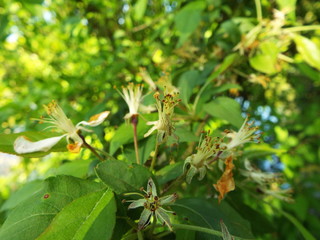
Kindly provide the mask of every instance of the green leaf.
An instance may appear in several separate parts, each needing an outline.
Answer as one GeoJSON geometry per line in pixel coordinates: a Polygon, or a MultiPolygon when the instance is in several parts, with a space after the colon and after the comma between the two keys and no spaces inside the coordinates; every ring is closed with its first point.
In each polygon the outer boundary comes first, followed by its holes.
{"type": "Polygon", "coordinates": [[[27,183],[21,188],[17,191],[10,195],[9,199],[3,204],[0,210],[1,211],[5,211],[11,209],[12,209],[25,200],[37,192],[41,190],[43,186],[43,182],[39,180],[37,180],[27,183]]]}
{"type": "Polygon", "coordinates": [[[158,171],[157,172],[156,174],[159,185],[163,185],[168,182],[177,178],[183,174],[183,166],[184,162],[182,161],[178,162],[177,163],[168,165],[158,171]]]}
{"type": "Polygon", "coordinates": [[[199,24],[201,20],[201,14],[205,7],[206,7],[206,3],[202,1],[196,1],[188,4],[179,11],[176,15],[174,20],[175,22],[175,27],[180,36],[179,43],[178,41],[178,46],[181,46],[194,31],[195,31],[199,24]]]}
{"type": "Polygon", "coordinates": [[[1,143],[0,144],[0,151],[3,152],[20,156],[25,157],[42,157],[47,155],[52,152],[63,152],[67,151],[66,144],[67,146],[66,140],[65,138],[61,139],[56,145],[52,147],[49,151],[45,152],[38,152],[23,154],[17,154],[14,150],[13,148],[14,142],[18,136],[25,136],[31,140],[32,141],[38,141],[47,138],[49,138],[57,136],[61,136],[61,134],[59,134],[51,132],[43,132],[27,131],[29,132],[25,132],[10,134],[0,134],[1,143]]]}
{"type": "Polygon", "coordinates": [[[193,88],[198,85],[199,85],[201,77],[200,72],[195,70],[191,70],[186,72],[181,75],[178,81],[178,87],[180,91],[180,96],[183,102],[187,107],[189,103],[189,100],[193,92],[193,88]]]}
{"type": "MultiPolygon", "coordinates": [[[[209,201],[203,199],[197,198],[184,198],[176,201],[171,207],[177,214],[181,218],[188,218],[190,222],[195,225],[215,230],[221,232],[220,223],[221,219],[228,227],[229,232],[233,235],[243,238],[253,238],[249,222],[244,219],[229,205],[225,201],[220,204],[213,200],[209,201]]],[[[198,237],[195,239],[216,239],[211,235],[201,233],[196,233],[198,237]]]]}
{"type": "Polygon", "coordinates": [[[270,41],[268,41],[260,44],[258,53],[254,56],[249,59],[249,62],[252,67],[257,70],[264,73],[271,74],[278,72],[277,68],[276,70],[277,57],[279,50],[276,44],[270,41]]]}
{"type": "Polygon", "coordinates": [[[214,80],[221,74],[231,67],[235,62],[238,59],[239,55],[235,53],[232,54],[229,54],[223,61],[207,79],[205,83],[202,87],[197,96],[196,97],[194,104],[195,112],[198,113],[203,109],[203,104],[207,102],[207,100],[211,98],[214,94],[219,93],[209,88],[212,88],[212,81],[214,80]]]}
{"type": "Polygon", "coordinates": [[[19,0],[23,3],[32,4],[42,4],[44,0],[19,0]]]}
{"type": "Polygon", "coordinates": [[[238,54],[234,53],[232,53],[225,57],[223,61],[219,66],[208,78],[206,82],[208,85],[208,82],[210,82],[215,79],[221,74],[225,71],[236,61],[239,56],[238,54]]]}
{"type": "Polygon", "coordinates": [[[67,205],[74,200],[91,192],[102,190],[103,185],[98,183],[67,176],[58,176],[56,177],[52,177],[45,180],[43,189],[21,203],[11,211],[7,219],[0,229],[0,239],[20,240],[24,240],[28,239],[32,240],[37,238],[48,226],[56,215],[67,205]]]}
{"type": "Polygon", "coordinates": [[[240,128],[244,120],[243,119],[241,115],[241,109],[239,103],[237,102],[233,99],[226,97],[219,97],[209,103],[204,105],[204,107],[203,107],[206,112],[212,116],[228,121],[231,124],[238,128],[240,128]]]}
{"type": "Polygon", "coordinates": [[[7,35],[7,33],[6,29],[9,22],[9,15],[7,14],[0,14],[0,40],[7,35]]]}
{"type": "Polygon", "coordinates": [[[198,141],[199,139],[194,133],[189,130],[185,127],[184,127],[181,126],[176,128],[174,134],[178,136],[179,140],[179,142],[187,142],[198,141]]]}
{"type": "Polygon", "coordinates": [[[280,212],[290,221],[292,222],[294,226],[298,229],[303,236],[305,240],[316,240],[316,238],[301,224],[295,217],[288,213],[281,210],[280,212]]]}
{"type": "MultiPolygon", "coordinates": [[[[66,240],[77,239],[93,239],[87,236],[96,219],[97,219],[103,211],[106,211],[105,218],[103,222],[104,224],[102,228],[95,227],[94,239],[111,239],[112,233],[115,223],[116,206],[113,194],[110,190],[102,190],[102,191],[90,193],[75,200],[69,204],[55,217],[50,225],[45,232],[40,235],[36,240],[51,240],[62,239],[66,240]]],[[[92,237],[93,232],[89,233],[92,237]]]]}
{"type": "Polygon", "coordinates": [[[134,6],[134,19],[136,20],[140,20],[144,15],[147,7],[148,1],[149,0],[138,0],[134,6]]]}
{"type": "Polygon", "coordinates": [[[294,40],[295,43],[297,47],[298,52],[300,53],[304,61],[305,61],[311,66],[320,70],[320,50],[318,46],[312,41],[309,39],[299,35],[295,35],[294,40]]]}
{"type": "Polygon", "coordinates": [[[46,177],[60,175],[67,175],[81,178],[85,176],[86,176],[87,173],[89,168],[90,162],[90,161],[81,160],[78,160],[74,161],[65,163],[60,166],[56,168],[52,168],[46,173],[46,177]]]}
{"type": "Polygon", "coordinates": [[[97,176],[109,187],[115,192],[119,194],[126,192],[139,191],[140,188],[146,185],[146,183],[151,174],[146,168],[140,165],[134,164],[130,164],[122,161],[116,160],[108,160],[98,164],[96,170],[97,176]]]}
{"type": "Polygon", "coordinates": [[[245,148],[243,155],[244,157],[251,158],[255,158],[262,157],[274,154],[279,155],[287,151],[283,149],[277,149],[270,147],[270,145],[262,143],[258,144],[253,144],[245,148]]]}

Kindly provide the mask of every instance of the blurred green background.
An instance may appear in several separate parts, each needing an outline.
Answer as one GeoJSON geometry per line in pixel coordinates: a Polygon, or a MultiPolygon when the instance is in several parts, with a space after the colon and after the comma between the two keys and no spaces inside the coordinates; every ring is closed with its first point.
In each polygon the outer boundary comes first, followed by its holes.
{"type": "MultiPolygon", "coordinates": [[[[122,124],[127,107],[113,87],[124,85],[131,81],[143,83],[149,76],[161,85],[161,77],[168,73],[173,84],[180,87],[187,84],[191,89],[186,98],[198,91],[205,78],[212,75],[222,61],[232,54],[232,66],[226,71],[221,71],[213,78],[212,87],[228,86],[227,95],[236,99],[241,105],[243,112],[249,112],[264,133],[263,140],[283,153],[262,160],[260,166],[264,171],[284,172],[288,186],[293,189],[294,203],[289,204],[278,201],[273,203],[280,206],[319,239],[320,217],[320,147],[320,90],[320,2],[311,0],[277,0],[273,1],[259,0],[205,0],[201,1],[141,0],[68,0],[0,0],[0,134],[6,134],[44,128],[31,118],[38,118],[45,113],[42,106],[55,98],[75,123],[103,110],[110,110],[112,115],[103,126],[94,129],[103,147],[107,150],[114,132],[113,127],[122,124]]],[[[50,175],[47,171],[59,165],[65,159],[88,159],[88,152],[83,152],[81,157],[66,153],[43,159],[17,159],[1,154],[0,203],[25,182],[50,175]],[[13,170],[8,170],[13,164],[13,170]]],[[[269,239],[303,239],[298,229],[271,210],[248,198],[248,202],[273,221],[275,229],[269,239]]]]}

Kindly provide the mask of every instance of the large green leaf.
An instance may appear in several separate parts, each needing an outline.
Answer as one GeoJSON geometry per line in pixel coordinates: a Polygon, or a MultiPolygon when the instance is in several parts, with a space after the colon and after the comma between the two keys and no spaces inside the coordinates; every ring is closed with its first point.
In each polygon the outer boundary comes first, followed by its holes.
{"type": "Polygon", "coordinates": [[[162,185],[168,182],[177,178],[183,174],[183,166],[184,162],[182,161],[176,162],[178,163],[168,165],[156,172],[158,182],[161,186],[162,185]]]}
{"type": "Polygon", "coordinates": [[[269,74],[273,74],[277,72],[278,71],[276,67],[277,60],[277,56],[279,52],[279,50],[276,44],[270,41],[268,41],[260,44],[258,53],[249,59],[249,62],[252,67],[257,70],[261,72],[269,74]]]}
{"type": "Polygon", "coordinates": [[[241,115],[241,109],[239,104],[234,100],[230,98],[226,97],[218,97],[209,103],[204,105],[204,110],[210,115],[227,121],[238,128],[240,128],[244,120],[243,119],[241,115]]]}
{"type": "MultiPolygon", "coordinates": [[[[208,100],[208,99],[212,98],[215,94],[228,89],[227,84],[221,86],[217,88],[213,88],[212,84],[211,84],[213,80],[214,80],[221,74],[222,74],[234,64],[237,60],[239,56],[238,54],[234,53],[232,53],[225,57],[222,63],[217,67],[215,69],[206,80],[205,84],[204,84],[196,97],[194,104],[194,108],[196,113],[199,113],[203,108],[203,104],[205,104],[208,100]]],[[[234,86],[235,88],[235,85],[231,86],[233,87],[234,86]]]]}
{"type": "Polygon", "coordinates": [[[147,7],[148,1],[149,0],[138,0],[134,6],[134,16],[135,20],[139,20],[143,17],[147,7]]]}
{"type": "Polygon", "coordinates": [[[43,186],[43,182],[39,180],[36,180],[25,184],[22,188],[11,194],[8,200],[4,203],[0,209],[0,211],[4,211],[7,210],[12,209],[18,205],[21,202],[25,200],[37,192],[41,190],[43,186]]]}
{"type": "Polygon", "coordinates": [[[178,41],[178,46],[181,46],[194,31],[195,31],[199,24],[201,20],[201,14],[205,7],[206,7],[206,3],[202,1],[193,1],[195,2],[191,2],[181,9],[176,15],[174,20],[175,22],[175,26],[180,36],[179,43],[178,41]]]}
{"type": "Polygon", "coordinates": [[[320,69],[320,50],[318,46],[312,41],[311,40],[300,35],[295,35],[294,40],[297,47],[298,52],[300,53],[304,61],[306,61],[309,65],[318,69],[319,71],[320,69]]]}
{"type": "Polygon", "coordinates": [[[58,136],[62,134],[56,134],[58,133],[48,132],[43,132],[27,131],[29,132],[25,132],[10,134],[0,134],[0,140],[1,138],[0,147],[0,151],[3,152],[20,156],[25,157],[42,157],[52,152],[62,152],[67,151],[66,144],[67,146],[66,140],[65,138],[61,139],[56,145],[52,147],[49,151],[45,152],[38,152],[23,154],[18,154],[15,152],[13,147],[14,143],[18,136],[25,136],[31,140],[32,141],[38,141],[43,139],[58,136]]]}
{"type": "MultiPolygon", "coordinates": [[[[172,209],[178,214],[176,215],[182,218],[187,218],[191,224],[215,230],[221,232],[220,224],[220,220],[223,220],[229,231],[232,235],[237,236],[243,238],[253,238],[249,222],[244,219],[229,205],[225,201],[220,204],[213,200],[209,201],[204,199],[196,198],[190,198],[178,200],[172,205],[172,209]]],[[[219,239],[221,238],[216,238],[211,235],[201,233],[197,233],[196,239],[219,239]]]]}
{"type": "Polygon", "coordinates": [[[81,178],[85,176],[88,172],[89,166],[91,162],[89,161],[81,160],[77,160],[75,161],[67,162],[56,168],[52,168],[46,173],[46,177],[58,175],[67,175],[81,178]]]}
{"type": "MultiPolygon", "coordinates": [[[[66,240],[77,239],[81,240],[84,239],[111,239],[112,233],[115,223],[116,206],[113,194],[110,190],[102,190],[102,191],[90,193],[75,200],[69,204],[55,217],[50,225],[36,240],[51,240],[62,239],[66,240]],[[95,227],[95,231],[90,233],[89,238],[87,235],[90,231],[91,227],[94,226],[95,221],[103,211],[106,211],[105,219],[100,219],[104,225],[99,228],[95,227]]],[[[95,223],[99,225],[99,222],[95,223]]]]}
{"type": "Polygon", "coordinates": [[[63,208],[74,200],[82,196],[92,192],[101,190],[103,186],[101,184],[68,176],[59,176],[55,177],[52,177],[45,180],[43,189],[39,191],[21,203],[10,212],[7,219],[0,230],[0,239],[7,240],[34,240],[46,229],[53,219],[63,208]]]}
{"type": "Polygon", "coordinates": [[[187,106],[188,106],[190,97],[193,93],[193,88],[201,83],[201,76],[199,72],[200,71],[193,70],[191,70],[186,72],[181,75],[178,82],[178,86],[180,91],[180,96],[182,100],[183,103],[187,106]]]}
{"type": "Polygon", "coordinates": [[[147,181],[151,174],[146,168],[140,165],[134,164],[130,164],[122,161],[116,160],[108,160],[98,164],[96,170],[97,176],[109,187],[115,192],[119,194],[126,192],[139,191],[140,188],[145,186],[147,181]]]}

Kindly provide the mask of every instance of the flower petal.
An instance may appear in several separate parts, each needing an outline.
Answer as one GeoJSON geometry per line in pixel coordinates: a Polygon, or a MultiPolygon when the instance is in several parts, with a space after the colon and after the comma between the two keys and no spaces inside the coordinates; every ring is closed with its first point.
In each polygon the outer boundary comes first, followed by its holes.
{"type": "Polygon", "coordinates": [[[147,192],[152,194],[153,198],[155,196],[157,196],[156,186],[155,185],[152,179],[153,178],[149,178],[147,186],[147,192]]]}
{"type": "Polygon", "coordinates": [[[164,223],[168,226],[171,231],[172,231],[172,228],[169,215],[161,208],[159,208],[155,211],[157,219],[163,224],[164,223]]]}
{"type": "Polygon", "coordinates": [[[156,130],[157,128],[156,124],[155,126],[154,126],[150,129],[148,131],[145,135],[144,133],[144,137],[147,137],[152,134],[152,132],[156,130]]]}
{"type": "Polygon", "coordinates": [[[220,179],[218,180],[217,184],[213,184],[213,185],[215,188],[220,194],[218,200],[219,198],[219,204],[221,201],[227,193],[234,190],[235,189],[235,185],[232,171],[234,167],[234,165],[232,162],[232,156],[229,156],[226,160],[225,165],[226,163],[226,167],[224,172],[220,179]]]}
{"type": "Polygon", "coordinates": [[[22,154],[36,152],[40,151],[45,152],[46,152],[52,148],[55,145],[64,137],[67,135],[63,135],[61,136],[49,138],[34,142],[30,141],[26,136],[21,136],[16,139],[14,143],[14,149],[18,154],[22,154]]]}
{"type": "Polygon", "coordinates": [[[175,192],[174,194],[169,195],[162,197],[161,197],[159,201],[162,206],[173,202],[178,198],[178,196],[175,192]]]}
{"type": "Polygon", "coordinates": [[[140,230],[144,228],[150,223],[152,212],[148,209],[145,208],[141,214],[140,219],[138,225],[138,229],[140,230]]]}
{"type": "Polygon", "coordinates": [[[102,112],[98,114],[94,115],[90,118],[88,122],[87,121],[83,121],[79,122],[76,126],[77,127],[82,124],[82,125],[94,127],[99,125],[107,118],[110,113],[110,111],[106,111],[102,112]]]}
{"type": "Polygon", "coordinates": [[[140,207],[143,207],[146,201],[145,199],[140,199],[133,201],[128,207],[128,209],[132,209],[140,207]]]}

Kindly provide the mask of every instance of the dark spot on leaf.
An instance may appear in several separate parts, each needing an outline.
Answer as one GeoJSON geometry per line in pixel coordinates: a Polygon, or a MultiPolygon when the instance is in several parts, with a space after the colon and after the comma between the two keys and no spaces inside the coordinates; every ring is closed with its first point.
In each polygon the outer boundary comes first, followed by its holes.
{"type": "Polygon", "coordinates": [[[45,199],[47,199],[51,196],[49,194],[45,194],[43,197],[45,199]]]}

